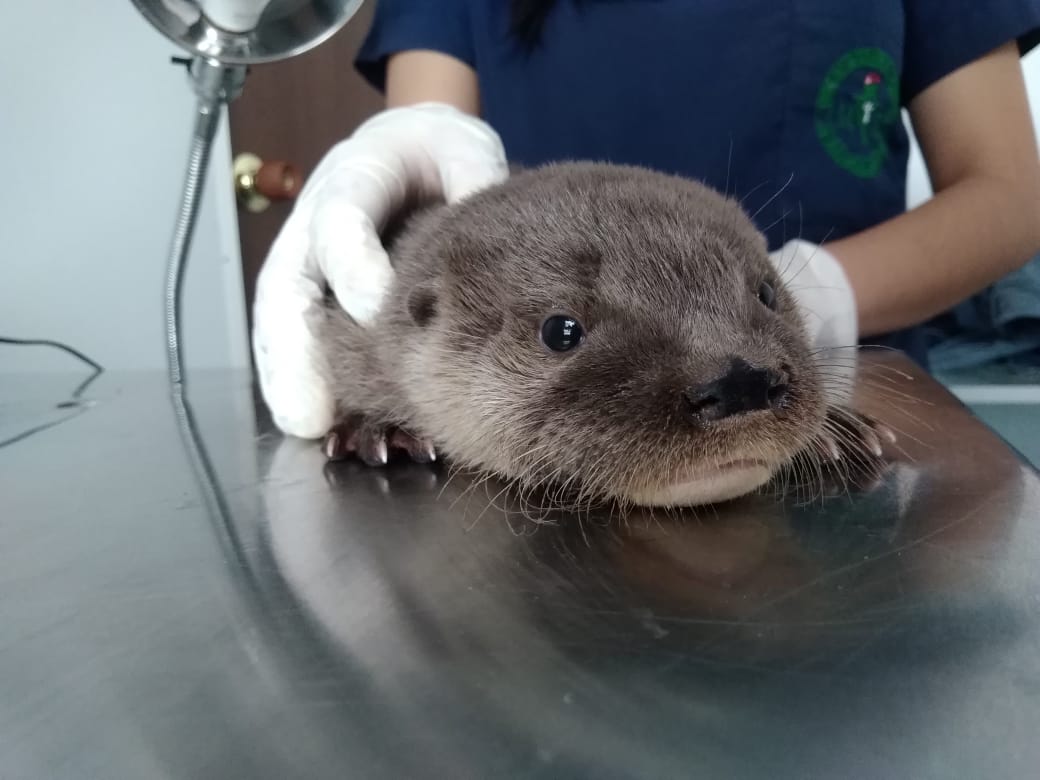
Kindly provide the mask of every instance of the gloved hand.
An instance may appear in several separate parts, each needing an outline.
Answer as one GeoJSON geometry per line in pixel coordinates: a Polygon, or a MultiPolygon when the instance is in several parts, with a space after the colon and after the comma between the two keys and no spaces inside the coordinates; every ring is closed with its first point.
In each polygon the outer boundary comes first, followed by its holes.
{"type": "Polygon", "coordinates": [[[785,285],[793,294],[801,310],[818,363],[824,369],[826,386],[833,400],[849,401],[854,383],[858,340],[858,317],[854,294],[847,276],[839,262],[830,252],[818,245],[800,239],[790,241],[769,256],[785,285]]]}
{"type": "Polygon", "coordinates": [[[484,122],[445,104],[426,103],[383,111],[363,123],[352,136],[334,146],[321,161],[302,190],[291,213],[274,242],[257,278],[252,339],[261,391],[276,424],[283,432],[305,438],[321,438],[333,423],[334,399],[323,377],[312,323],[319,314],[326,281],[343,309],[362,325],[370,324],[394,275],[379,235],[389,218],[412,198],[440,197],[450,203],[506,178],[508,171],[504,150],[497,133],[484,122]]]}
{"type": "Polygon", "coordinates": [[[814,349],[846,348],[854,349],[858,342],[858,320],[854,295],[849,280],[838,260],[823,247],[803,240],[792,240],[769,256],[785,285],[794,295],[801,309],[814,349]]]}

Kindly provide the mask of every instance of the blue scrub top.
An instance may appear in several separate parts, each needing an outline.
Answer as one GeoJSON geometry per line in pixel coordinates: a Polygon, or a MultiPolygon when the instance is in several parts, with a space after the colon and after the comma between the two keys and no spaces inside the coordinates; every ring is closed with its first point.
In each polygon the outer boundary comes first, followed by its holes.
{"type": "MultiPolygon", "coordinates": [[[[820,244],[865,229],[905,211],[909,141],[900,110],[929,85],[998,46],[1017,39],[1022,53],[1036,44],[1040,30],[1040,0],[702,0],[558,0],[545,22],[540,45],[528,53],[509,33],[509,0],[377,0],[373,24],[355,65],[376,88],[383,89],[387,56],[408,49],[429,49],[449,54],[473,67],[478,75],[483,118],[500,133],[510,162],[528,166],[571,158],[641,165],[698,179],[741,200],[774,249],[795,236],[820,244]]],[[[921,359],[922,350],[903,338],[894,343],[921,359]]]]}

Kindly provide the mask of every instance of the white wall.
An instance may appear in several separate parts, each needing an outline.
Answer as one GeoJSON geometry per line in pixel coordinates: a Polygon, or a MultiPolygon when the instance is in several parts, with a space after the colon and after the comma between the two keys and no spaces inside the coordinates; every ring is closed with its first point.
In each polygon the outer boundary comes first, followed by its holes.
{"type": "MultiPolygon", "coordinates": [[[[165,367],[163,297],[166,256],[179,200],[195,101],[184,69],[169,64],[169,56],[180,53],[147,23],[128,0],[67,0],[59,4],[34,2],[6,3],[3,12],[4,41],[0,49],[0,148],[3,152],[0,192],[0,335],[65,341],[113,370],[165,367]]],[[[203,367],[248,365],[236,216],[230,176],[230,149],[225,118],[216,144],[185,287],[184,339],[188,365],[203,367]]],[[[45,348],[0,346],[0,371],[74,367],[71,357],[45,348]]]]}

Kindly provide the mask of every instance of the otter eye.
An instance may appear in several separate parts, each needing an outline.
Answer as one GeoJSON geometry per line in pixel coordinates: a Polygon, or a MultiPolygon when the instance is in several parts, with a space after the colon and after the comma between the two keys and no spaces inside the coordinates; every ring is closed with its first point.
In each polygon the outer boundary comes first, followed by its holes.
{"type": "Polygon", "coordinates": [[[762,304],[771,310],[776,311],[776,298],[775,291],[772,285],[767,282],[762,282],[758,290],[758,298],[762,304]]]}
{"type": "Polygon", "coordinates": [[[556,315],[548,317],[543,323],[541,329],[541,339],[547,348],[556,352],[566,352],[578,346],[584,340],[584,330],[580,323],[572,317],[561,315],[556,315]]]}

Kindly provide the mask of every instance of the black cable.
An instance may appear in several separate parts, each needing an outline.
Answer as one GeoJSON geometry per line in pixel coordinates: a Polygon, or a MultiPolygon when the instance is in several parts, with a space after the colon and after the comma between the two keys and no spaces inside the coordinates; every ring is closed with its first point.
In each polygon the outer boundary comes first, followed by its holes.
{"type": "Polygon", "coordinates": [[[0,448],[14,444],[38,433],[61,424],[87,411],[89,407],[82,404],[80,397],[87,387],[96,380],[104,370],[101,365],[81,352],[65,344],[51,340],[39,339],[21,339],[9,337],[0,337],[0,344],[6,344],[18,346],[50,346],[64,351],[82,361],[93,369],[91,375],[84,380],[73,392],[70,400],[58,404],[56,408],[63,409],[71,408],[77,410],[58,420],[32,428],[0,442],[0,448]]]}

